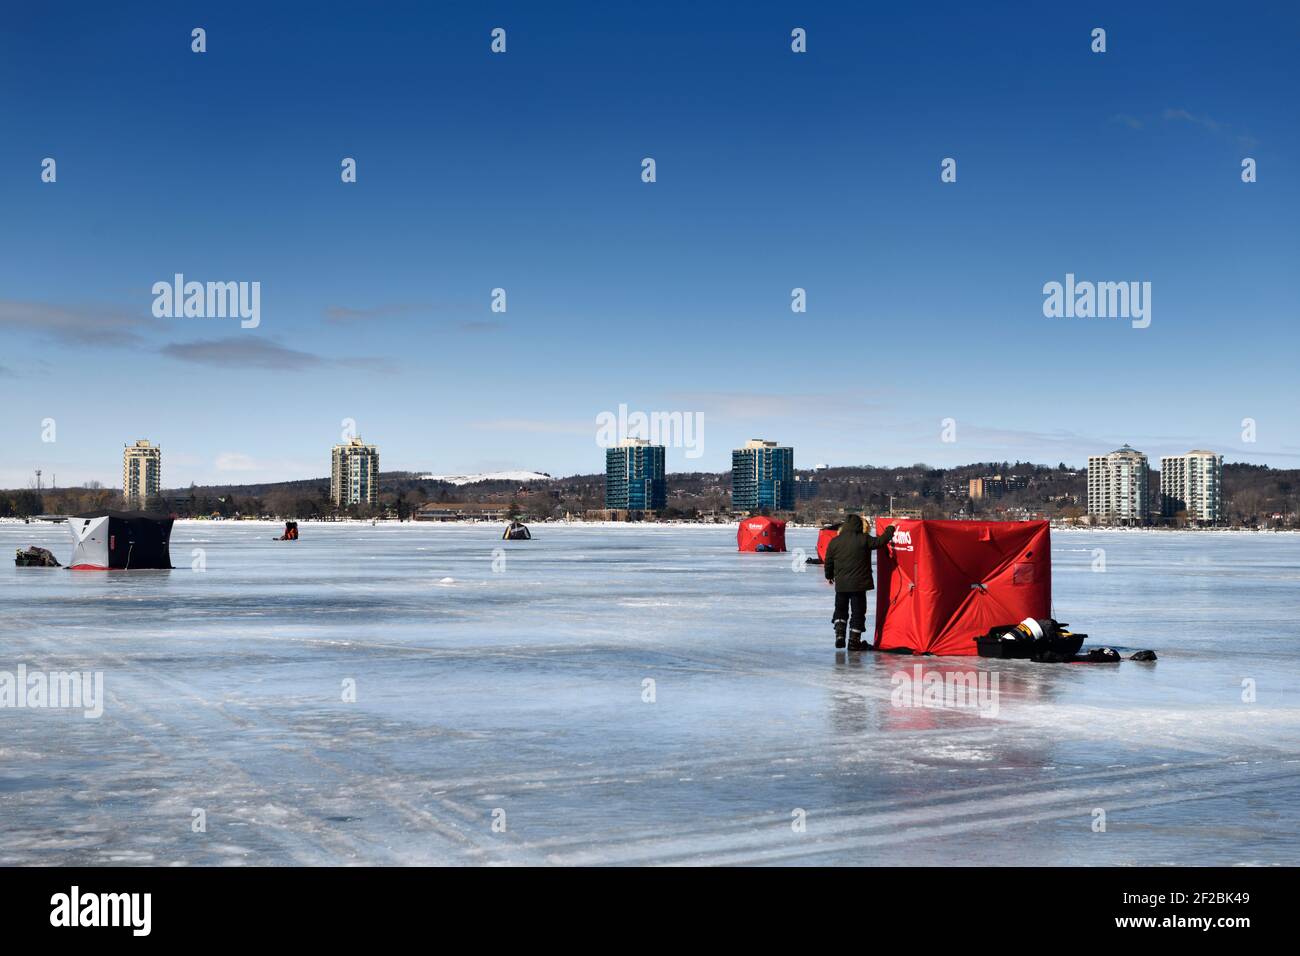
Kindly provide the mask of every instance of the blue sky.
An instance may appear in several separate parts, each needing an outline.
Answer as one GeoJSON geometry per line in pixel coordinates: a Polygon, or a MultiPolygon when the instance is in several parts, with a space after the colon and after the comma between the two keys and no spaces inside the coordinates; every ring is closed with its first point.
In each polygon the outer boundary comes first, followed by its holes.
{"type": "Polygon", "coordinates": [[[345,418],[380,447],[383,468],[456,472],[522,467],[563,474],[601,470],[595,416],[618,409],[701,412],[705,422],[702,458],[669,449],[669,470],[729,468],[730,449],[753,436],[795,445],[797,466],[1022,459],[1076,464],[1127,441],[1155,456],[1209,446],[1234,461],[1300,465],[1297,380],[1300,175],[1296,111],[1300,14],[1294,5],[1102,4],[913,5],[689,4],[77,4],[13,9],[0,39],[0,381],[7,397],[0,423],[0,486],[25,486],[37,467],[63,484],[120,483],[120,446],[141,437],[163,445],[165,486],[323,476],[345,418]],[[261,326],[245,330],[232,318],[153,318],[151,286],[179,272],[194,280],[261,282],[261,326]],[[1151,281],[1153,322],[1044,318],[1042,285],[1069,274],[1095,281],[1151,281]],[[790,52],[791,28],[808,30],[808,53],[790,52]],[[340,182],[342,158],[357,159],[358,183],[340,182]],[[791,313],[791,288],[807,289],[808,312],[791,313]],[[190,52],[193,27],[207,29],[208,53],[190,52]],[[1090,30],[1107,29],[1107,53],[1090,52],[1090,30]],[[507,53],[489,52],[492,28],[507,30],[507,53]],[[40,182],[42,158],[57,159],[57,183],[40,182]],[[957,159],[957,183],[939,182],[944,157],[957,159]],[[1258,183],[1241,183],[1240,162],[1257,160],[1258,183]],[[507,290],[508,312],[489,310],[494,287],[507,290]],[[657,160],[657,183],[640,181],[645,156],[657,160]],[[1257,442],[1242,442],[1242,419],[1256,420],[1257,442]],[[943,419],[956,420],[956,442],[941,441],[943,419]],[[44,419],[55,420],[56,442],[42,441],[44,419]]]}

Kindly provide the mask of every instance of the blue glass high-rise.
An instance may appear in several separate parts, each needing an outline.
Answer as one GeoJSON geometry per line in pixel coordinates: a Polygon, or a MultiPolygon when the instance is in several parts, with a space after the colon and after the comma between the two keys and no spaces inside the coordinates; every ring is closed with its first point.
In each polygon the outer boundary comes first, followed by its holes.
{"type": "Polygon", "coordinates": [[[665,473],[665,446],[653,445],[643,439],[628,439],[616,446],[606,450],[606,474],[605,505],[606,509],[634,512],[660,511],[666,508],[667,488],[665,473]]]}
{"type": "Polygon", "coordinates": [[[775,511],[792,511],[795,506],[795,491],[793,453],[792,447],[780,446],[775,442],[752,439],[743,448],[733,450],[732,489],[732,506],[735,511],[753,512],[762,510],[775,511]]]}

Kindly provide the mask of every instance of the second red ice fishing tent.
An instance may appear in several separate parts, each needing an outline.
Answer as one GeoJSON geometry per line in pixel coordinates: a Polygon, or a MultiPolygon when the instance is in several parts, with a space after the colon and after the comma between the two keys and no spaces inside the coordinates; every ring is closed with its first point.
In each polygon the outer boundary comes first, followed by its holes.
{"type": "Polygon", "coordinates": [[[741,519],[737,535],[738,550],[744,552],[785,552],[785,529],[786,525],[784,521],[763,516],[741,519]]]}
{"type": "Polygon", "coordinates": [[[878,582],[875,644],[879,650],[909,649],[915,654],[976,655],[975,638],[997,625],[1015,624],[1027,618],[1049,618],[1051,613],[1050,531],[1047,521],[996,522],[876,519],[877,536],[890,522],[898,525],[892,543],[877,555],[878,582]]]}
{"type": "Polygon", "coordinates": [[[838,526],[820,529],[816,547],[817,557],[824,562],[826,558],[826,551],[831,541],[835,538],[838,533],[838,526]]]}

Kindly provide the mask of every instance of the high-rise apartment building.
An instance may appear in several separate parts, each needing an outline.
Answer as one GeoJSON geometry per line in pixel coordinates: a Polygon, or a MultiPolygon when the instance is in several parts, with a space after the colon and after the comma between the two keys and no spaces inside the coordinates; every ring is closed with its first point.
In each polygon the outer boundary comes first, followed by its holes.
{"type": "Polygon", "coordinates": [[[752,512],[761,510],[788,511],[795,508],[795,487],[793,449],[770,441],[752,439],[741,448],[733,450],[732,489],[732,507],[734,511],[752,512]]]}
{"type": "Polygon", "coordinates": [[[972,499],[1001,498],[1007,489],[1006,481],[1000,476],[991,476],[968,479],[968,497],[972,499]]]}
{"type": "Polygon", "coordinates": [[[1138,525],[1145,524],[1149,516],[1149,465],[1147,456],[1127,445],[1106,455],[1090,456],[1088,467],[1088,512],[1101,524],[1138,525]]]}
{"type": "Polygon", "coordinates": [[[334,504],[339,507],[362,504],[374,506],[377,501],[379,478],[379,454],[376,446],[363,443],[358,437],[345,444],[335,445],[332,452],[331,485],[331,497],[334,504]]]}
{"type": "Polygon", "coordinates": [[[617,446],[606,449],[605,509],[633,512],[657,511],[666,508],[667,492],[665,472],[665,446],[651,444],[648,440],[631,438],[620,442],[617,446]]]}
{"type": "Polygon", "coordinates": [[[1222,482],[1223,456],[1209,451],[1195,450],[1179,456],[1165,456],[1161,458],[1160,484],[1161,494],[1161,515],[1166,518],[1174,518],[1183,512],[1188,522],[1200,524],[1214,524],[1222,520],[1222,482]]]}
{"type": "Polygon", "coordinates": [[[148,507],[149,502],[159,494],[161,485],[161,448],[150,444],[149,440],[137,440],[134,444],[125,446],[123,458],[123,493],[127,510],[143,510],[148,507]]]}

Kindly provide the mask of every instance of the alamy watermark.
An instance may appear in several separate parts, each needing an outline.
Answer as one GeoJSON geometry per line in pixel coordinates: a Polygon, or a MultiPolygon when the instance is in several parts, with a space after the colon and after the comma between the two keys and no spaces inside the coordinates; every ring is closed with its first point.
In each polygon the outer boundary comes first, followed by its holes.
{"type": "Polygon", "coordinates": [[[647,440],[653,445],[685,449],[685,457],[689,459],[700,458],[703,454],[704,417],[702,412],[660,411],[649,412],[629,411],[627,404],[619,404],[617,412],[603,411],[596,416],[596,442],[599,447],[607,449],[617,447],[624,438],[647,440]]]}
{"type": "Polygon", "coordinates": [[[260,326],[260,281],[201,282],[185,280],[183,274],[176,273],[172,282],[159,281],[153,284],[151,292],[155,297],[151,313],[157,318],[241,318],[240,326],[248,330],[260,326]]]}
{"type": "Polygon", "coordinates": [[[0,709],[61,709],[82,710],[85,719],[97,719],[103,715],[103,672],[29,670],[25,664],[19,664],[15,672],[0,670],[0,709]]]}
{"type": "Polygon", "coordinates": [[[973,669],[943,672],[927,670],[918,663],[911,672],[899,671],[892,675],[891,704],[896,707],[919,707],[945,709],[974,709],[983,717],[996,717],[999,710],[999,673],[973,669]]]}
{"type": "Polygon", "coordinates": [[[1042,291],[1044,295],[1043,315],[1050,318],[1129,318],[1133,328],[1146,329],[1151,323],[1151,281],[1107,282],[1076,281],[1074,273],[1066,273],[1065,282],[1050,281],[1044,284],[1042,291]]]}
{"type": "Polygon", "coordinates": [[[110,893],[82,892],[75,883],[67,893],[57,893],[50,897],[51,911],[48,919],[52,927],[129,927],[135,937],[149,936],[151,929],[151,893],[132,892],[110,893]]]}

